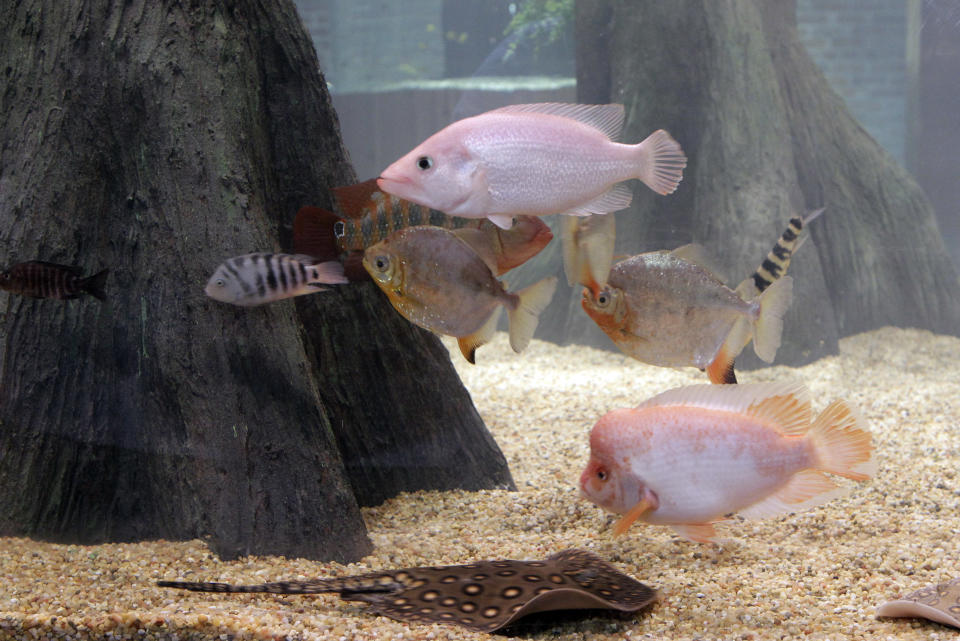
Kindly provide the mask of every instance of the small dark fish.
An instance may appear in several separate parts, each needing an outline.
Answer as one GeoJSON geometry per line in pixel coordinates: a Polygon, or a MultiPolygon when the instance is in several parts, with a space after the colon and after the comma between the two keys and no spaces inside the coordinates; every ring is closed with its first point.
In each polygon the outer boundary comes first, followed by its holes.
{"type": "Polygon", "coordinates": [[[299,594],[338,592],[342,599],[367,602],[375,613],[398,620],[425,623],[449,623],[480,631],[491,632],[502,628],[531,613],[557,610],[606,609],[624,612],[636,612],[656,599],[656,591],[621,572],[592,553],[571,548],[539,561],[494,560],[464,565],[410,568],[348,577],[247,585],[169,581],[159,581],[156,585],[202,592],[221,592],[299,594]]]}
{"type": "Polygon", "coordinates": [[[297,296],[324,291],[322,284],[342,284],[347,282],[341,265],[338,261],[317,262],[311,256],[267,253],[253,253],[228,259],[219,266],[209,280],[204,291],[210,297],[221,302],[242,306],[254,306],[297,296]]]}
{"type": "Polygon", "coordinates": [[[949,626],[960,628],[960,578],[956,578],[946,582],[922,588],[899,599],[886,602],[878,607],[876,614],[882,617],[922,617],[949,626]]]}
{"type": "Polygon", "coordinates": [[[13,293],[36,298],[69,299],[75,298],[87,293],[102,301],[105,297],[103,286],[110,269],[104,269],[89,277],[82,277],[83,269],[78,267],[39,261],[29,261],[14,265],[0,275],[0,289],[13,293]]]}

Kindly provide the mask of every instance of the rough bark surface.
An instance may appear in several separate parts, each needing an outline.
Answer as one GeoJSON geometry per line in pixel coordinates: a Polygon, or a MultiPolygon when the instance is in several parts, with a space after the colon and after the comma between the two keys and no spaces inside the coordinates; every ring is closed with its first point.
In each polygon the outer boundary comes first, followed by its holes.
{"type": "MultiPolygon", "coordinates": [[[[784,339],[776,363],[798,365],[836,351],[838,337],[886,325],[914,326],[955,334],[960,326],[960,291],[929,206],[914,181],[858,126],[797,39],[794,0],[681,1],[668,3],[615,0],[583,0],[577,3],[578,25],[590,25],[592,16],[612,15],[609,54],[610,91],[590,79],[606,71],[578,67],[581,102],[622,102],[628,107],[623,142],[637,142],[657,128],[667,128],[682,145],[690,161],[677,193],[661,198],[637,182],[632,207],[617,215],[617,253],[630,254],[699,242],[715,254],[728,283],[734,286],[749,275],[770,249],[792,215],[826,205],[826,214],[810,225],[811,239],[795,256],[788,272],[795,278],[794,301],[785,321],[784,339]]],[[[584,340],[600,346],[612,346],[583,313],[575,311],[580,287],[555,295],[550,329],[559,333],[541,335],[555,341],[584,340]]],[[[738,367],[759,365],[749,346],[738,360],[738,367]]]]}
{"type": "MultiPolygon", "coordinates": [[[[0,533],[76,542],[205,536],[219,555],[278,554],[347,561],[371,550],[333,429],[368,429],[325,405],[328,381],[342,375],[339,392],[352,403],[378,404],[395,383],[374,345],[392,344],[403,322],[371,288],[320,294],[316,300],[243,309],[206,299],[201,288],[215,266],[228,255],[288,248],[290,219],[301,204],[328,202],[328,187],[353,180],[316,56],[292,3],[229,2],[195,3],[133,1],[119,4],[25,0],[0,7],[0,72],[5,80],[0,100],[0,237],[6,264],[35,259],[82,266],[88,273],[109,265],[108,302],[39,300],[5,295],[0,363],[0,533]],[[314,342],[341,346],[343,358],[313,360],[314,342]],[[363,331],[345,321],[353,304],[365,309],[363,331]]],[[[453,370],[434,337],[417,334],[396,348],[400,358],[422,362],[421,378],[441,377],[453,370]]],[[[458,425],[489,438],[455,375],[424,389],[465,402],[458,425]]],[[[442,430],[450,416],[432,414],[416,427],[442,430]]],[[[501,455],[487,487],[510,480],[501,455]]],[[[488,472],[456,460],[447,462],[468,478],[488,472]]],[[[413,384],[399,386],[413,397],[413,384]]]]}

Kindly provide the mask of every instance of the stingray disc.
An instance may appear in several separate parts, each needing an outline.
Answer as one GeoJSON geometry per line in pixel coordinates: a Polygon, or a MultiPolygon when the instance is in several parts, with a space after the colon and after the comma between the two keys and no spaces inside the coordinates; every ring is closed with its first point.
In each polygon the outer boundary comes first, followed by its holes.
{"type": "Polygon", "coordinates": [[[428,623],[449,623],[487,632],[501,628],[528,614],[553,610],[606,609],[624,612],[635,612],[652,602],[656,596],[655,590],[619,571],[592,553],[579,550],[566,550],[540,561],[492,560],[464,565],[412,568],[340,578],[298,582],[285,582],[251,585],[160,581],[157,585],[206,592],[260,592],[290,594],[339,592],[341,598],[368,602],[375,612],[395,619],[428,623]]]}
{"type": "Polygon", "coordinates": [[[901,599],[889,601],[879,606],[877,610],[877,616],[892,617],[922,617],[936,622],[955,627],[960,628],[960,577],[949,581],[935,585],[922,588],[905,596],[901,599]]]}

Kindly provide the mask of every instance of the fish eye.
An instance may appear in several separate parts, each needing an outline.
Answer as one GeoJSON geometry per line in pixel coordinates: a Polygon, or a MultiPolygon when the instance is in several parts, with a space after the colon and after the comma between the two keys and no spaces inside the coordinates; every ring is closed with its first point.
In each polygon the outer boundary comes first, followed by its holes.
{"type": "Polygon", "coordinates": [[[612,298],[608,290],[602,290],[597,296],[597,304],[600,306],[607,306],[611,302],[612,298]]]}
{"type": "Polygon", "coordinates": [[[385,271],[389,266],[389,258],[384,255],[377,255],[374,260],[374,264],[375,268],[379,271],[385,271]]]}
{"type": "Polygon", "coordinates": [[[215,282],[215,283],[218,287],[222,287],[225,286],[225,282],[224,279],[220,278],[218,278],[215,282]]]}
{"type": "Polygon", "coordinates": [[[601,469],[597,471],[597,476],[598,480],[602,481],[606,481],[608,478],[608,474],[605,470],[601,469]]]}
{"type": "Polygon", "coordinates": [[[422,156],[417,159],[417,167],[424,171],[429,170],[434,165],[433,159],[429,156],[422,156]]]}

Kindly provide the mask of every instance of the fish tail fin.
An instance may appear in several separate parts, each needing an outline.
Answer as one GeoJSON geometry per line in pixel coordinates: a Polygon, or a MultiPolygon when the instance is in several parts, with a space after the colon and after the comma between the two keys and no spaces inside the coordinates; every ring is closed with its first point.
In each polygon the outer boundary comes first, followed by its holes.
{"type": "Polygon", "coordinates": [[[546,278],[516,293],[519,300],[514,308],[508,310],[509,324],[509,338],[512,349],[519,353],[527,346],[533,335],[538,324],[540,313],[546,308],[553,296],[557,283],[556,276],[546,278]]]}
{"type": "Polygon", "coordinates": [[[315,263],[311,266],[316,270],[316,279],[311,283],[334,284],[345,284],[350,281],[344,274],[344,266],[337,260],[315,263]]]}
{"type": "Polygon", "coordinates": [[[792,301],[793,280],[790,276],[785,276],[773,283],[758,299],[759,311],[753,329],[753,336],[754,350],[759,358],[769,363],[773,361],[781,342],[783,326],[783,318],[792,301]]]}
{"type": "Polygon", "coordinates": [[[656,131],[636,146],[640,154],[639,173],[637,177],[655,192],[664,195],[674,192],[682,178],[683,170],[686,166],[687,159],[678,143],[664,130],[660,129],[656,131]]]}
{"type": "Polygon", "coordinates": [[[342,220],[333,212],[317,207],[305,206],[300,208],[295,217],[293,227],[293,245],[295,254],[306,255],[322,261],[337,260],[341,252],[336,240],[335,225],[342,220]]]}
{"type": "Polygon", "coordinates": [[[99,272],[82,280],[81,289],[92,295],[99,300],[104,301],[107,299],[103,289],[107,275],[109,274],[109,268],[105,268],[99,272]]]}
{"type": "Polygon", "coordinates": [[[817,459],[817,469],[858,481],[866,480],[875,474],[877,467],[870,435],[865,421],[858,411],[842,399],[833,402],[814,420],[808,433],[812,441],[817,459]]]}

